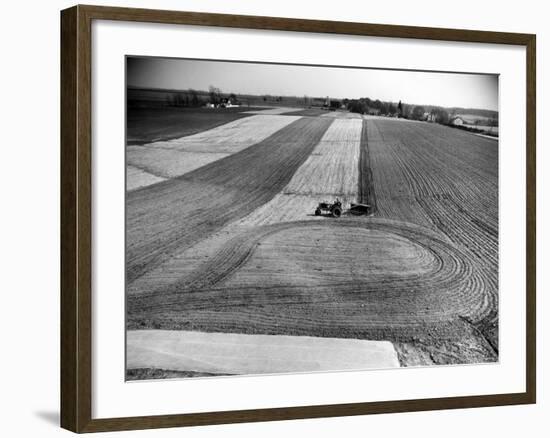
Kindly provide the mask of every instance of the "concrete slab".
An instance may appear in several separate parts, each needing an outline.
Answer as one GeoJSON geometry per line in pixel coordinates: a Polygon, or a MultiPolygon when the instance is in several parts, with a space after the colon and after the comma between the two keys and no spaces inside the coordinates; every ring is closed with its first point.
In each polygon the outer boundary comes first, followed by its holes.
{"type": "Polygon", "coordinates": [[[263,374],[326,371],[357,370],[399,367],[397,354],[391,342],[385,341],[376,341],[298,336],[255,335],[161,330],[133,330],[127,332],[127,368],[156,368],[179,371],[192,371],[225,374],[263,374]]]}

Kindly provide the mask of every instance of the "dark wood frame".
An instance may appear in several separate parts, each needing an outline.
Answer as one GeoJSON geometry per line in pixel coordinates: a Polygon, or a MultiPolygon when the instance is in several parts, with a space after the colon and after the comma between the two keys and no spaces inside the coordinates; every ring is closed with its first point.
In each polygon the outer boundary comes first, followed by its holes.
{"type": "Polygon", "coordinates": [[[535,149],[536,133],[536,35],[524,34],[311,20],[282,18],[87,6],[80,5],[61,11],[61,426],[75,432],[89,432],[280,420],[432,410],[536,403],[536,249],[535,245],[536,225],[536,153],[535,149]],[[526,302],[527,308],[526,331],[526,391],[522,393],[393,401],[186,414],[119,418],[92,419],[92,381],[91,248],[92,242],[91,189],[91,28],[92,20],[113,20],[277,30],[386,37],[504,44],[525,46],[527,55],[526,70],[527,169],[526,302]]]}

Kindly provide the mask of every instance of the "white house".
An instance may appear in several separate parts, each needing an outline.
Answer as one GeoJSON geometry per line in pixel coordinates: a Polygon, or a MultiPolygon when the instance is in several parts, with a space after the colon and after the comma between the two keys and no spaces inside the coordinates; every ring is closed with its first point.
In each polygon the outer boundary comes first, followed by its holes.
{"type": "Polygon", "coordinates": [[[458,117],[454,117],[451,121],[451,124],[456,125],[464,125],[465,122],[464,121],[461,117],[457,116],[458,117]]]}

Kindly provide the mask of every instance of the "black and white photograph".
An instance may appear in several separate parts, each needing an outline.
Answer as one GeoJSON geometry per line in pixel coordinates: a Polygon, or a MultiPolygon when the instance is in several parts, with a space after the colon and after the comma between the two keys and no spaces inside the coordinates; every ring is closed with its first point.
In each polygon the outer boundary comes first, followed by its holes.
{"type": "Polygon", "coordinates": [[[499,362],[499,75],[482,73],[396,70],[358,67],[260,63],[241,61],[126,56],[126,251],[126,380],[136,380],[372,370],[406,367],[459,366],[499,362]]]}

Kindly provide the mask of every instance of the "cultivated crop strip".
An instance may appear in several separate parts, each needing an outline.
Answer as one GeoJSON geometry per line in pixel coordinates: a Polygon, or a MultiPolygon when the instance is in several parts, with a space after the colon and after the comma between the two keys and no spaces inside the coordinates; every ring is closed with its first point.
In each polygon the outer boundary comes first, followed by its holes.
{"type": "Polygon", "coordinates": [[[127,164],[133,168],[139,169],[143,173],[129,172],[127,176],[127,190],[132,190],[155,183],[160,179],[165,179],[177,177],[217,160],[240,151],[262,141],[299,118],[299,116],[258,115],[240,119],[200,133],[168,141],[157,142],[136,146],[127,146],[127,164]]]}
{"type": "Polygon", "coordinates": [[[299,167],[289,182],[277,196],[271,201],[242,220],[241,225],[256,225],[304,219],[311,215],[319,201],[339,198],[343,203],[356,202],[358,197],[359,160],[362,128],[363,121],[351,119],[334,119],[334,121],[306,161],[299,167]]]}

